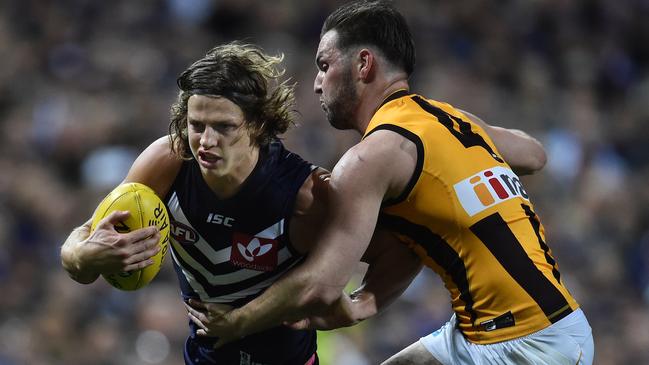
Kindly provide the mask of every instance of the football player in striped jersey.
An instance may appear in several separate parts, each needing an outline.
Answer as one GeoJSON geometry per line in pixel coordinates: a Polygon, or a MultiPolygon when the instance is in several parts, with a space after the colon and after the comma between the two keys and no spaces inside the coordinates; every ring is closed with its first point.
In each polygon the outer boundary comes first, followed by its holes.
{"type": "MultiPolygon", "coordinates": [[[[420,340],[388,360],[388,364],[592,364],[594,348],[591,329],[583,312],[565,285],[555,258],[546,241],[544,229],[516,172],[510,148],[516,147],[515,137],[508,143],[498,143],[496,134],[489,134],[479,119],[448,104],[429,99],[410,91],[408,79],[414,68],[414,44],[405,20],[391,4],[385,1],[356,1],[342,6],[328,17],[324,24],[316,57],[317,72],[314,87],[329,121],[335,128],[356,130],[362,137],[361,141],[347,151],[332,171],[328,191],[330,209],[325,226],[304,263],[278,281],[252,302],[223,316],[211,330],[218,336],[241,335],[302,315],[306,318],[296,326],[330,328],[353,324],[376,313],[384,303],[374,299],[382,294],[381,282],[368,277],[365,285],[351,297],[342,292],[356,264],[366,250],[376,226],[387,228],[416,253],[425,265],[439,274],[449,292],[454,315],[446,326],[420,340]]],[[[388,272],[377,277],[387,277],[399,264],[382,267],[388,272]]]]}

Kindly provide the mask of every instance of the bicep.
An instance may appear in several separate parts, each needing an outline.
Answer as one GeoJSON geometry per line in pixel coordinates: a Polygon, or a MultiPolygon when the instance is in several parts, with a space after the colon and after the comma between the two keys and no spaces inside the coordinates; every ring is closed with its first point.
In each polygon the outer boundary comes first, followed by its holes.
{"type": "Polygon", "coordinates": [[[321,168],[316,168],[304,182],[297,194],[289,227],[289,232],[291,244],[295,250],[302,254],[309,252],[313,246],[317,237],[319,238],[323,220],[325,222],[327,211],[327,198],[328,180],[331,173],[321,168]]]}
{"type": "Polygon", "coordinates": [[[331,285],[344,286],[364,253],[371,239],[376,223],[382,200],[386,190],[386,185],[375,170],[378,166],[369,159],[362,159],[354,151],[347,153],[336,166],[333,171],[327,189],[327,211],[321,225],[316,245],[312,249],[305,264],[310,265],[315,272],[321,274],[331,285]]]}
{"type": "Polygon", "coordinates": [[[539,170],[545,165],[546,157],[545,150],[540,142],[526,133],[522,131],[514,129],[510,129],[494,126],[488,124],[478,117],[466,111],[460,111],[476,124],[482,127],[487,133],[504,159],[517,173],[524,174],[532,173],[539,170]]]}
{"type": "Polygon", "coordinates": [[[126,177],[123,182],[137,182],[148,186],[154,190],[159,197],[164,198],[171,186],[182,165],[182,160],[172,153],[167,136],[165,136],[155,141],[140,154],[131,167],[126,177]]]}

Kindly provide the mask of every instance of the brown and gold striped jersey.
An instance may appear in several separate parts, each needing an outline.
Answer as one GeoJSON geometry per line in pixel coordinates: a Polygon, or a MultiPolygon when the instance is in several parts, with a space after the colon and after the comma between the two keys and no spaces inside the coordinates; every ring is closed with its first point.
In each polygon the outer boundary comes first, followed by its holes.
{"type": "Polygon", "coordinates": [[[418,154],[416,169],[406,189],[398,198],[384,202],[379,220],[380,225],[397,233],[423,260],[425,264],[439,274],[450,293],[452,305],[462,332],[472,342],[486,344],[520,337],[542,329],[564,317],[579,306],[563,284],[556,261],[545,241],[544,229],[519,178],[503,160],[492,141],[483,129],[452,106],[401,90],[390,96],[376,112],[369,124],[364,137],[378,130],[388,130],[398,133],[415,144],[418,154]]]}

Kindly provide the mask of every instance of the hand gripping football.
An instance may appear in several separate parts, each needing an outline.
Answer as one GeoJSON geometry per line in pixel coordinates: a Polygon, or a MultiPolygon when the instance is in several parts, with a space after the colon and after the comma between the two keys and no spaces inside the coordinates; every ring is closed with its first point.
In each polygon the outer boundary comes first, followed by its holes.
{"type": "Polygon", "coordinates": [[[152,189],[143,184],[137,183],[126,183],[118,186],[106,196],[96,209],[92,222],[91,231],[95,229],[99,221],[115,210],[127,211],[131,213],[129,218],[114,227],[119,233],[125,233],[140,228],[152,226],[157,226],[160,233],[160,251],[151,258],[155,263],[142,269],[128,272],[124,272],[107,275],[103,275],[106,281],[116,288],[123,290],[136,290],[148,284],[158,273],[168,249],[169,237],[169,217],[165,205],[152,189]]]}

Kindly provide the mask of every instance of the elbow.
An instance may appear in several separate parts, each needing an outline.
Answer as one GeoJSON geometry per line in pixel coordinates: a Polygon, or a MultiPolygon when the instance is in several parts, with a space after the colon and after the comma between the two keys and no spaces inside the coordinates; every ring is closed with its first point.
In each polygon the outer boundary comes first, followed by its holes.
{"type": "Polygon", "coordinates": [[[98,278],[99,274],[95,273],[85,272],[75,263],[72,257],[72,253],[64,247],[61,251],[60,255],[61,263],[62,268],[66,271],[69,277],[73,280],[81,284],[90,284],[94,282],[98,278]]]}
{"type": "Polygon", "coordinates": [[[99,275],[100,274],[88,273],[84,273],[79,270],[75,268],[65,264],[65,262],[62,262],[62,267],[67,273],[70,278],[80,284],[86,285],[95,282],[99,275]]]}
{"type": "Polygon", "coordinates": [[[84,284],[85,285],[93,283],[98,278],[99,274],[83,273],[78,270],[75,270],[74,268],[67,266],[63,262],[63,268],[67,273],[70,278],[80,284],[84,284]]]}
{"type": "Polygon", "coordinates": [[[544,168],[547,162],[547,157],[546,152],[542,145],[537,141],[535,140],[536,147],[528,153],[524,163],[519,166],[516,170],[516,173],[520,175],[530,175],[535,173],[539,171],[544,168]]]}
{"type": "Polygon", "coordinates": [[[532,174],[537,172],[544,168],[547,162],[547,156],[545,151],[540,145],[537,153],[534,154],[531,159],[529,169],[530,169],[529,174],[532,174]]]}
{"type": "Polygon", "coordinates": [[[97,278],[96,276],[89,276],[85,277],[69,272],[68,271],[68,276],[73,280],[80,284],[86,285],[91,284],[95,282],[97,278]]]}

